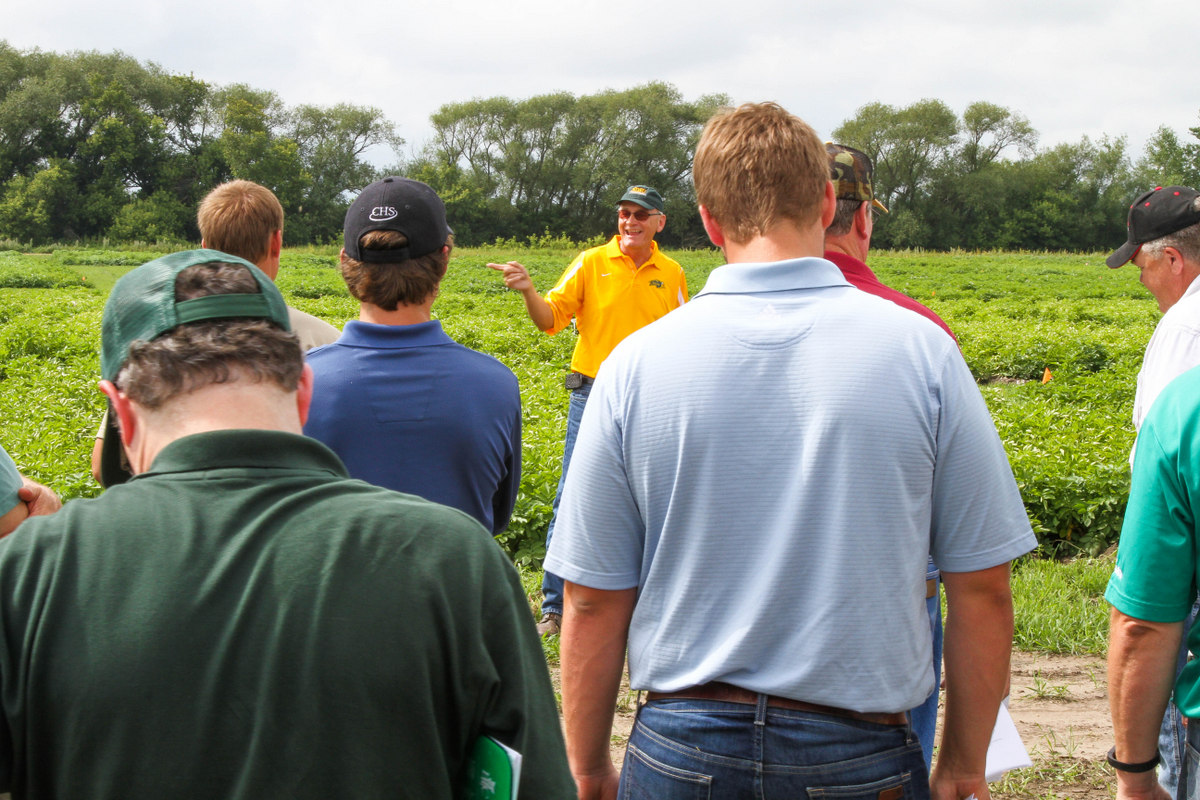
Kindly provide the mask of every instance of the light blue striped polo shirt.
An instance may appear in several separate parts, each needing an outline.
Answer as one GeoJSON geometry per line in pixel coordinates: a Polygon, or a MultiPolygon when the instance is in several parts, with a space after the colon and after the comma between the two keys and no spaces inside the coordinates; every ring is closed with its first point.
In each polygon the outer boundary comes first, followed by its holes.
{"type": "Polygon", "coordinates": [[[18,491],[23,483],[19,470],[7,452],[0,448],[0,514],[6,513],[15,507],[19,502],[18,491]]]}
{"type": "Polygon", "coordinates": [[[933,689],[931,634],[925,610],[925,569],[930,553],[945,573],[982,570],[1008,561],[1036,546],[1007,458],[980,393],[954,342],[930,320],[854,288],[824,258],[720,266],[694,300],[619,344],[599,372],[580,428],[546,568],[571,582],[602,589],[640,588],[628,638],[632,687],[669,692],[719,679],[755,691],[861,711],[900,712],[921,704],[933,689]]]}

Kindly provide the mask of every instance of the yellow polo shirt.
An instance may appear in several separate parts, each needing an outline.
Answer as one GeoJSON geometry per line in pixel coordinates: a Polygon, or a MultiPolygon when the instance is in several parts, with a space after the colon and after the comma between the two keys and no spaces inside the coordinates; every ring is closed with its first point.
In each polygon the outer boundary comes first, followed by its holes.
{"type": "Polygon", "coordinates": [[[607,244],[581,252],[566,270],[558,282],[544,297],[554,311],[554,324],[546,333],[554,334],[564,329],[575,318],[579,336],[572,358],[571,369],[591,377],[595,377],[600,365],[616,345],[630,334],[688,301],[688,293],[683,269],[677,262],[661,253],[655,241],[650,259],[640,267],[635,268],[632,260],[621,252],[615,235],[607,244]]]}

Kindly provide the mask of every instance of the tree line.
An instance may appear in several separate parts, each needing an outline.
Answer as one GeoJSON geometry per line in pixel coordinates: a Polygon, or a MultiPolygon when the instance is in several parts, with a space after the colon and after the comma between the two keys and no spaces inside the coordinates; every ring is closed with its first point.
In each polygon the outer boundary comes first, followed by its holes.
{"type": "Polygon", "coordinates": [[[285,237],[289,245],[338,239],[350,190],[361,188],[374,179],[376,170],[363,156],[374,145],[398,146],[403,142],[379,109],[349,105],[289,107],[274,93],[239,84],[217,88],[191,76],[171,74],[118,53],[75,52],[63,55],[38,51],[18,51],[0,40],[0,238],[36,243],[107,238],[119,241],[199,238],[194,219],[197,201],[213,186],[235,177],[257,181],[275,191],[287,214],[285,237]]]}
{"type": "MultiPolygon", "coordinates": [[[[426,181],[444,198],[460,245],[547,235],[581,241],[613,232],[612,207],[629,182],[652,184],[666,197],[670,223],[659,240],[666,246],[706,246],[691,183],[691,156],[704,121],[731,99],[719,93],[689,100],[663,82],[581,96],[563,92],[518,99],[494,97],[445,104],[430,117],[434,135],[411,156],[400,157],[401,137],[379,109],[348,104],[288,106],[277,94],[241,84],[218,86],[116,53],[20,51],[0,41],[0,238],[36,244],[80,240],[198,240],[193,211],[205,191],[232,177],[254,180],[273,189],[285,207],[287,244],[336,242],[352,194],[382,174],[402,174],[426,181]],[[388,148],[399,161],[381,170],[368,157],[388,148]]],[[[874,246],[885,248],[1098,250],[1123,242],[1125,210],[1138,191],[1172,182],[1200,186],[1200,125],[1181,135],[1163,126],[1136,157],[1123,136],[1040,147],[1032,123],[1016,110],[980,101],[957,114],[941,100],[925,99],[904,107],[869,102],[832,132],[832,139],[862,149],[876,160],[875,190],[891,211],[876,221],[874,246]]]]}
{"type": "MultiPolygon", "coordinates": [[[[1124,241],[1127,205],[1139,193],[1157,185],[1182,184],[1200,187],[1200,142],[1187,142],[1162,126],[1135,160],[1124,137],[1081,140],[1038,149],[1036,129],[1019,112],[983,101],[970,104],[960,118],[941,100],[925,99],[902,108],[875,102],[864,106],[832,133],[836,140],[868,152],[876,161],[876,190],[892,213],[877,218],[875,245],[886,248],[1042,249],[1084,251],[1109,249],[1124,241]]],[[[1200,125],[1189,132],[1200,141],[1200,125]]]]}
{"type": "Polygon", "coordinates": [[[630,183],[644,183],[658,189],[667,202],[669,224],[659,239],[664,245],[703,246],[707,244],[696,209],[691,181],[691,157],[704,122],[719,108],[731,102],[726,95],[707,95],[691,103],[669,84],[654,82],[623,91],[611,90],[579,97],[563,92],[517,100],[496,97],[443,105],[431,118],[435,134],[409,166],[408,174],[439,189],[445,199],[457,236],[468,242],[493,241],[496,237],[521,239],[549,232],[580,241],[615,231],[615,204],[630,183]]]}

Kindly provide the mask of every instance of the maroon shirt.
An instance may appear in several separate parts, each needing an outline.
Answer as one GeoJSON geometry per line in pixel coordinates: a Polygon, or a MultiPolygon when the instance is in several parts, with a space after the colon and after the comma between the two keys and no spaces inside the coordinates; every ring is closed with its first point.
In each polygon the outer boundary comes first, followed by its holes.
{"type": "Polygon", "coordinates": [[[833,251],[825,251],[824,257],[835,264],[851,284],[861,290],[888,300],[900,306],[911,310],[933,321],[957,342],[956,338],[946,323],[934,312],[919,302],[898,291],[891,288],[880,282],[871,269],[864,263],[849,255],[833,251]]]}

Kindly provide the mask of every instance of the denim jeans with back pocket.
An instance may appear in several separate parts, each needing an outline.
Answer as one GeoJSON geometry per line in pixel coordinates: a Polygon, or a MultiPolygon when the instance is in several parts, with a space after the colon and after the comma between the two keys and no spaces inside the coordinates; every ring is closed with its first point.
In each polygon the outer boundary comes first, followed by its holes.
{"type": "MultiPolygon", "coordinates": [[[[552,517],[547,530],[546,539],[546,548],[548,552],[556,521],[567,472],[578,433],[579,427],[592,385],[590,381],[570,391],[569,403],[561,473],[552,508],[552,517]]],[[[544,572],[542,590],[543,594],[542,613],[554,613],[561,614],[563,610],[563,582],[562,578],[549,572],[544,572]]]]}
{"type": "Polygon", "coordinates": [[[763,698],[758,706],[705,700],[667,699],[650,701],[639,710],[624,760],[618,797],[628,800],[673,800],[677,798],[751,798],[765,800],[780,798],[825,798],[831,800],[928,800],[928,778],[921,747],[910,726],[888,726],[825,714],[767,707],[763,698]]]}

